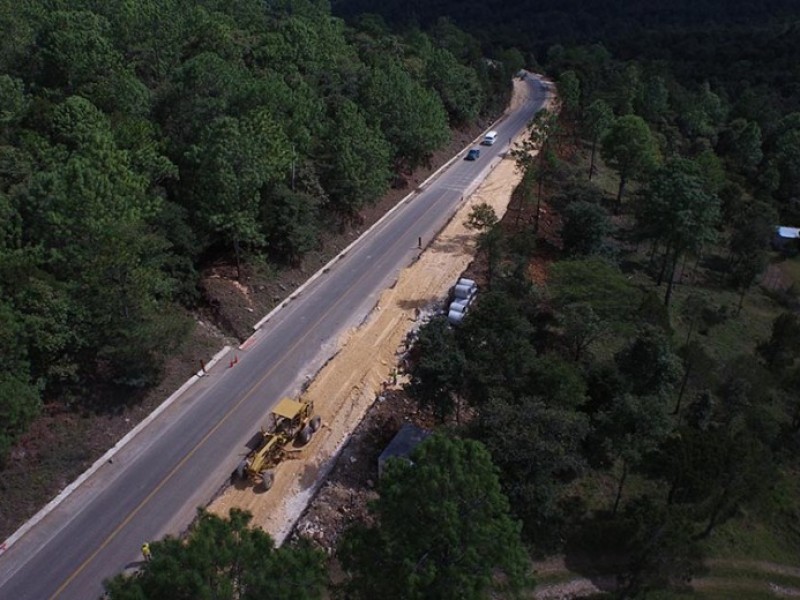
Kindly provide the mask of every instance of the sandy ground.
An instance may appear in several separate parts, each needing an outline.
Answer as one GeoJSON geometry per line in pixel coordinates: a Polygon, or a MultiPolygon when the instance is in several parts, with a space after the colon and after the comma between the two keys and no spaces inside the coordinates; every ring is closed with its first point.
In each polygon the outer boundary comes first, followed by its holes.
{"type": "MultiPolygon", "coordinates": [[[[370,315],[358,329],[344,336],[338,353],[318,374],[308,387],[304,395],[314,401],[315,413],[322,417],[323,426],[307,446],[277,466],[275,483],[268,492],[260,493],[248,486],[231,486],[210,504],[209,511],[225,516],[232,507],[245,509],[253,513],[253,525],[263,528],[280,544],[285,539],[334,464],[338,453],[390,379],[391,373],[405,349],[404,344],[409,332],[418,326],[417,315],[428,313],[444,300],[449,290],[474,257],[477,234],[463,225],[473,205],[484,203],[491,205],[500,218],[505,212],[513,190],[522,177],[511,158],[501,161],[438,236],[421,254],[417,261],[401,273],[395,286],[385,292],[370,315]]],[[[529,86],[516,80],[512,108],[523,102],[529,86]]]]}

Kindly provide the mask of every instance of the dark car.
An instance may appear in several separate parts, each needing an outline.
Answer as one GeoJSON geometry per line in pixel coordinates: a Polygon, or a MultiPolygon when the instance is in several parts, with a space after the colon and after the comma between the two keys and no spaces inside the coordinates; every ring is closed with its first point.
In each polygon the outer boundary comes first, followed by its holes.
{"type": "Polygon", "coordinates": [[[469,150],[468,154],[466,155],[465,160],[469,160],[473,161],[479,158],[480,154],[480,149],[476,148],[472,148],[474,149],[469,150]]]}

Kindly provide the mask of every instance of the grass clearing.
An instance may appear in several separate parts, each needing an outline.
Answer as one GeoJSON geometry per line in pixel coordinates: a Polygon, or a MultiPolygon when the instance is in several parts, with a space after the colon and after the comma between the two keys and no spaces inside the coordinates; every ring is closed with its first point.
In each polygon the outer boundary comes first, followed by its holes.
{"type": "MultiPolygon", "coordinates": [[[[725,262],[713,256],[701,263],[699,269],[674,286],[669,312],[676,345],[684,345],[690,330],[690,320],[682,314],[682,307],[690,295],[700,296],[706,300],[717,322],[707,327],[695,328],[692,335],[701,343],[720,368],[737,356],[754,354],[759,343],[769,340],[774,319],[787,309],[774,300],[761,286],[755,286],[745,295],[740,312],[738,308],[740,298],[738,292],[724,287],[724,274],[714,268],[725,262]]],[[[721,525],[712,534],[705,547],[708,557],[724,559],[742,559],[768,561],[789,565],[798,565],[800,554],[800,481],[796,471],[783,471],[771,489],[750,506],[741,511],[740,516],[721,525]]],[[[654,287],[654,279],[646,270],[648,257],[645,251],[636,251],[626,258],[630,280],[642,290],[655,289],[662,297],[667,286],[654,287]]],[[[792,267],[783,271],[795,283],[800,282],[800,259],[781,263],[792,267]]],[[[727,595],[706,597],[730,597],[730,590],[727,595]]],[[[716,249],[722,255],[723,248],[716,249]]]]}
{"type": "Polygon", "coordinates": [[[783,587],[791,587],[796,588],[800,587],[800,577],[779,573],[764,571],[753,568],[726,566],[720,565],[711,567],[706,577],[710,579],[719,579],[743,581],[771,583],[783,587]]]}
{"type": "Polygon", "coordinates": [[[775,484],[737,518],[723,524],[713,532],[706,543],[706,552],[710,557],[733,560],[740,559],[768,561],[800,568],[800,504],[800,478],[796,469],[785,469],[779,473],[775,484]]]}
{"type": "MultiPolygon", "coordinates": [[[[691,326],[689,320],[681,313],[687,298],[693,295],[704,299],[714,314],[717,322],[705,328],[695,326],[693,333],[717,362],[724,363],[741,354],[752,354],[760,342],[769,338],[773,321],[784,309],[766,294],[762,288],[755,286],[746,294],[740,312],[738,308],[740,298],[738,292],[720,285],[716,282],[725,277],[710,267],[701,265],[697,270],[674,284],[669,309],[670,320],[676,345],[685,344],[691,326]]],[[[643,293],[654,292],[662,302],[666,289],[666,283],[656,287],[654,277],[649,273],[647,249],[643,246],[624,257],[627,276],[643,293]]],[[[707,264],[716,265],[721,261],[708,259],[707,264]]]]}
{"type": "Polygon", "coordinates": [[[699,338],[711,356],[721,364],[741,354],[752,354],[760,342],[769,338],[773,320],[781,313],[781,308],[773,302],[759,289],[753,290],[745,299],[741,312],[737,312],[738,294],[728,290],[712,290],[698,286],[680,286],[675,290],[670,308],[672,325],[675,329],[676,340],[683,344],[689,332],[689,323],[679,314],[687,297],[693,294],[706,298],[720,316],[721,322],[710,327],[705,335],[700,331],[699,338]]]}
{"type": "MultiPolygon", "coordinates": [[[[611,217],[618,228],[611,246],[629,284],[641,292],[642,298],[647,298],[646,313],[655,322],[665,322],[664,315],[668,315],[676,349],[685,344],[691,328],[693,340],[699,341],[717,365],[718,373],[733,360],[744,355],[754,357],[759,344],[769,339],[775,318],[788,310],[786,287],[800,288],[800,258],[780,260],[770,267],[768,280],[749,289],[744,298],[728,284],[727,235],[721,235],[718,246],[706,248],[701,261],[690,257],[680,263],[668,311],[662,308],[667,283],[656,286],[658,271],[651,263],[651,243],[634,241],[630,233],[635,224],[630,213],[634,190],[629,189],[623,202],[622,215],[611,217]],[[706,324],[692,326],[683,309],[690,294],[706,299],[706,324]]],[[[694,589],[686,592],[669,591],[647,594],[653,598],[706,598],[711,599],[750,598],[773,598],[800,595],[800,468],[787,467],[785,459],[776,479],[759,497],[746,503],[735,517],[718,526],[703,544],[710,570],[694,582],[694,589]]],[[[572,482],[564,495],[582,497],[587,513],[602,514],[612,509],[619,472],[612,469],[588,474],[572,482]]],[[[615,353],[633,339],[635,331],[624,318],[620,326],[592,344],[591,353],[597,360],[612,360],[615,353]]],[[[632,472],[623,491],[621,508],[632,498],[644,494],[660,497],[659,485],[632,472]]],[[[607,208],[613,205],[618,183],[616,173],[599,161],[599,172],[592,182],[603,190],[607,208]]],[[[539,578],[541,584],[558,584],[570,580],[566,574],[548,572],[539,578]]],[[[621,294],[625,288],[603,279],[605,293],[621,294]]],[[[690,382],[686,397],[697,392],[690,382]]],[[[713,377],[707,385],[717,391],[713,377]]]]}
{"type": "Polygon", "coordinates": [[[780,269],[793,283],[797,284],[800,280],[800,257],[793,257],[779,262],[780,269]]]}
{"type": "Polygon", "coordinates": [[[615,201],[619,185],[619,179],[617,175],[611,168],[604,165],[598,153],[595,166],[598,168],[596,173],[592,179],[592,183],[596,185],[604,191],[610,202],[615,201]]]}
{"type": "Polygon", "coordinates": [[[564,584],[576,578],[576,573],[566,570],[564,571],[541,573],[536,573],[534,570],[534,577],[538,587],[549,585],[564,584]]]}
{"type": "Polygon", "coordinates": [[[737,585],[732,587],[726,586],[722,586],[718,589],[695,590],[684,592],[661,590],[649,593],[647,597],[652,600],[681,600],[689,598],[703,600],[730,600],[734,599],[761,600],[773,600],[779,596],[773,593],[766,584],[758,584],[745,587],[737,585]]]}
{"type": "Polygon", "coordinates": [[[719,526],[712,534],[706,544],[706,552],[709,557],[720,558],[774,561],[778,563],[790,565],[797,564],[797,553],[792,551],[791,546],[783,537],[780,531],[761,520],[751,513],[744,512],[740,517],[729,521],[719,526]]]}

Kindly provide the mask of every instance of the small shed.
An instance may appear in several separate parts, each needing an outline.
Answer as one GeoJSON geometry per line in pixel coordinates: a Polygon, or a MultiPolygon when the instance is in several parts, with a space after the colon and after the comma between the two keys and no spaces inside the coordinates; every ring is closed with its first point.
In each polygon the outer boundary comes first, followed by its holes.
{"type": "Polygon", "coordinates": [[[407,458],[416,447],[423,441],[430,436],[430,432],[409,423],[405,423],[401,428],[388,445],[380,455],[378,461],[378,469],[379,477],[381,477],[386,463],[392,457],[407,458]]]}
{"type": "Polygon", "coordinates": [[[772,241],[772,246],[774,250],[789,251],[797,251],[800,240],[800,228],[780,226],[775,229],[772,241]]]}

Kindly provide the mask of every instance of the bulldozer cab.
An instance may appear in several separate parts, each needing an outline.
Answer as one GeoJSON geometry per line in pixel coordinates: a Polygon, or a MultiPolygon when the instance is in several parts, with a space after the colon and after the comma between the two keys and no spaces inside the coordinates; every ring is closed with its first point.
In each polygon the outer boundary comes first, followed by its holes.
{"type": "Polygon", "coordinates": [[[282,398],[272,411],[275,421],[276,430],[280,432],[290,433],[306,421],[312,410],[311,403],[298,401],[288,398],[282,398]]]}
{"type": "Polygon", "coordinates": [[[272,411],[277,417],[291,420],[295,419],[302,410],[305,404],[289,398],[282,398],[272,411]]]}

